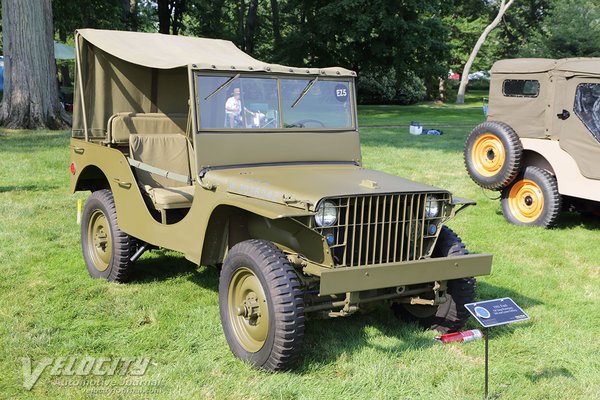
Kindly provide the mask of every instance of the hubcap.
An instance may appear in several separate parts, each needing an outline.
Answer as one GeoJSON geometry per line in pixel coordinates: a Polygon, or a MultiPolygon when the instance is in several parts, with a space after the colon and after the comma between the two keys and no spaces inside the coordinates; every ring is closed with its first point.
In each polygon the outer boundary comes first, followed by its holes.
{"type": "Polygon", "coordinates": [[[94,210],[90,218],[88,226],[88,245],[89,253],[95,268],[99,271],[105,271],[109,266],[112,256],[112,239],[109,224],[103,212],[99,210],[94,210]]]}
{"type": "Polygon", "coordinates": [[[475,170],[483,176],[488,177],[494,176],[504,165],[506,157],[503,144],[499,138],[492,134],[487,133],[477,138],[473,146],[471,154],[475,170]]]}
{"type": "Polygon", "coordinates": [[[519,221],[525,223],[529,223],[533,222],[539,218],[543,211],[544,203],[543,193],[540,187],[533,181],[526,179],[518,181],[511,187],[508,198],[509,208],[514,217],[519,221]]]}
{"type": "Polygon", "coordinates": [[[262,286],[257,276],[248,268],[243,267],[236,270],[230,282],[228,292],[228,306],[229,316],[233,332],[238,342],[246,351],[254,353],[259,351],[263,346],[267,339],[269,327],[269,321],[268,306],[265,294],[262,286]]]}

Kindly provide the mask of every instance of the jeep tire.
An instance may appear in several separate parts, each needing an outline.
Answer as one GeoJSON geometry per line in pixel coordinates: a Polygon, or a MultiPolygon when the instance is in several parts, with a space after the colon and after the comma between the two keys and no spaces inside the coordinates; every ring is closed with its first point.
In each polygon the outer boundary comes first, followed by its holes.
{"type": "MultiPolygon", "coordinates": [[[[416,322],[425,329],[434,329],[442,333],[454,332],[464,327],[470,315],[464,305],[474,301],[475,293],[475,277],[464,278],[447,281],[446,297],[447,301],[439,306],[395,304],[391,307],[397,317],[407,322],[416,322]]],[[[450,228],[443,226],[431,257],[449,257],[465,255],[469,253],[461,240],[450,228]]]]}
{"type": "Polygon", "coordinates": [[[131,264],[130,259],[136,251],[136,240],[119,229],[114,199],[111,191],[104,189],[93,192],[87,200],[84,207],[81,226],[81,237],[83,257],[89,273],[93,278],[102,278],[109,281],[122,282],[127,279],[131,264]]]}
{"type": "Polygon", "coordinates": [[[507,186],[518,175],[523,149],[519,137],[509,125],[495,121],[481,123],[475,127],[469,135],[465,144],[464,157],[466,169],[472,180],[484,189],[499,190],[507,186]]]}
{"type": "Polygon", "coordinates": [[[547,228],[552,227],[555,223],[561,208],[561,196],[558,191],[558,185],[555,177],[544,169],[532,166],[528,166],[524,170],[512,183],[502,191],[501,200],[501,205],[503,214],[507,221],[515,225],[530,226],[539,226],[547,228]]]}
{"type": "Polygon", "coordinates": [[[239,358],[261,368],[272,371],[292,368],[295,363],[301,350],[304,332],[304,302],[296,272],[283,253],[271,242],[260,240],[247,240],[233,246],[226,257],[221,271],[219,285],[219,303],[221,320],[225,336],[232,352],[239,358]]]}

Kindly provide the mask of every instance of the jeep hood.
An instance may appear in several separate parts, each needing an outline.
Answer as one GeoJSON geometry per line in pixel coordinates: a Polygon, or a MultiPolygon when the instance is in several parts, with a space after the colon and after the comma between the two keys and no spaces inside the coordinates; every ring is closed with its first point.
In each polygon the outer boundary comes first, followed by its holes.
{"type": "Polygon", "coordinates": [[[320,199],[331,197],[399,193],[448,192],[445,190],[415,182],[382,172],[362,168],[355,165],[345,164],[311,164],[309,165],[284,165],[218,169],[208,170],[204,175],[202,181],[204,186],[213,186],[218,191],[226,192],[230,194],[255,198],[314,211],[320,199]]]}

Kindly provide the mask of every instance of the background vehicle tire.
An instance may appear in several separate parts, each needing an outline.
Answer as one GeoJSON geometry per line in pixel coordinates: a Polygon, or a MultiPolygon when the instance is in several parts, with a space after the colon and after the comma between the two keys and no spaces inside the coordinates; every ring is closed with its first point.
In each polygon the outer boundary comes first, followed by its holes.
{"type": "Polygon", "coordinates": [[[464,156],[466,168],[471,178],[480,186],[487,189],[499,190],[507,186],[518,174],[523,150],[519,137],[511,127],[501,122],[491,121],[480,124],[473,129],[466,141],[464,156]]]}
{"type": "Polygon", "coordinates": [[[304,302],[296,272],[283,253],[272,243],[261,240],[249,240],[237,244],[231,248],[222,267],[219,285],[219,303],[221,320],[225,336],[232,352],[239,358],[261,368],[272,371],[288,369],[294,365],[301,350],[304,332],[304,302]]]}
{"type": "MultiPolygon", "coordinates": [[[[447,301],[437,307],[422,305],[409,305],[397,303],[392,306],[395,315],[402,320],[409,322],[418,322],[424,329],[434,329],[443,333],[454,332],[465,326],[470,314],[463,305],[474,301],[475,295],[475,278],[470,277],[447,281],[447,301]]],[[[431,257],[449,257],[469,254],[461,239],[450,228],[443,226],[431,257]]]]}
{"type": "Polygon", "coordinates": [[[501,200],[502,212],[507,221],[515,225],[530,226],[540,226],[548,228],[554,225],[561,209],[561,196],[558,191],[557,179],[547,171],[538,167],[528,166],[524,170],[513,182],[513,183],[502,191],[501,200]]]}
{"type": "Polygon", "coordinates": [[[136,251],[136,242],[134,238],[121,231],[118,225],[114,200],[111,190],[103,189],[92,193],[85,203],[82,217],[81,232],[82,250],[85,263],[90,275],[95,278],[102,278],[109,281],[122,282],[127,279],[130,265],[130,259],[136,251]]]}

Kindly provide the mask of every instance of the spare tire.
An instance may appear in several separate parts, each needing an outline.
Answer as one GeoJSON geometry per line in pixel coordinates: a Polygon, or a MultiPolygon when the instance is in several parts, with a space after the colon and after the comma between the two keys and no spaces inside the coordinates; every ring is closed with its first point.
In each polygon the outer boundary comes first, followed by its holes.
{"type": "Polygon", "coordinates": [[[481,123],[474,128],[467,138],[464,154],[466,168],[473,181],[483,188],[494,190],[501,190],[512,182],[519,172],[521,159],[523,150],[521,142],[515,131],[507,124],[495,121],[481,123]]]}

